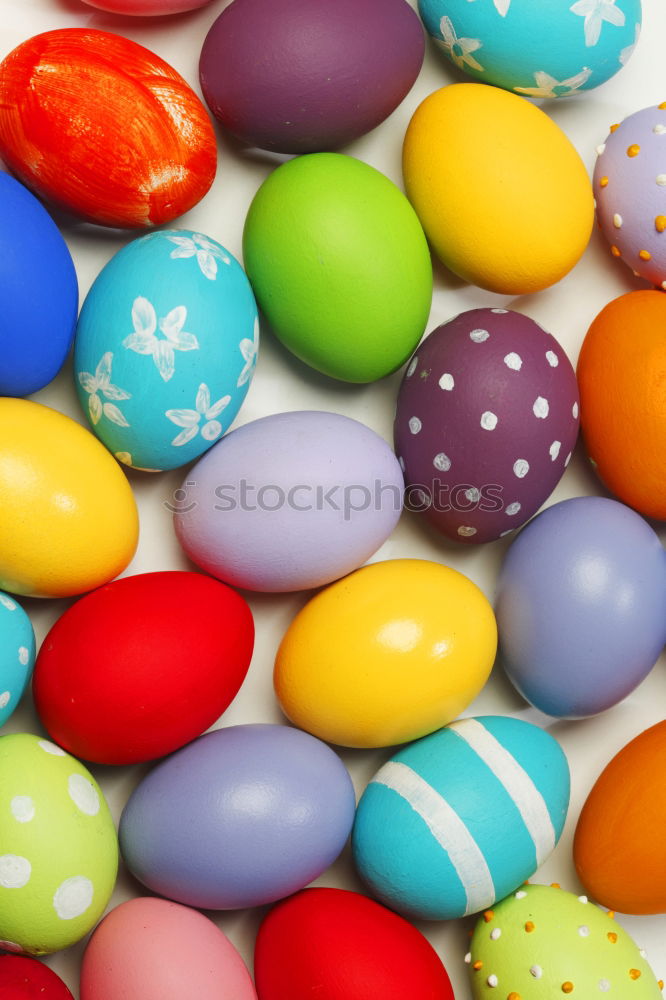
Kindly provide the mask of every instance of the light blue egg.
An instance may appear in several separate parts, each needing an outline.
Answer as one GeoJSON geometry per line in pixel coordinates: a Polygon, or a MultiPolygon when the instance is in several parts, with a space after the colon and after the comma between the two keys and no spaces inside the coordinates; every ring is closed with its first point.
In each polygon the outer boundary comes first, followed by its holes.
{"type": "Polygon", "coordinates": [[[184,230],[162,230],[136,239],[116,254],[95,280],[81,310],[75,342],[75,379],[80,402],[96,435],[120,461],[131,467],[155,471],[176,468],[192,461],[213,445],[232,423],[247,393],[256,363],[259,333],[256,302],[245,273],[234,257],[220,243],[202,234],[184,230]]]}
{"type": "Polygon", "coordinates": [[[35,641],[34,632],[29,617],[19,604],[8,594],[0,591],[0,726],[4,725],[17,707],[32,674],[35,658],[35,641]]]}
{"type": "Polygon", "coordinates": [[[527,97],[552,98],[565,96],[600,85],[620,70],[629,59],[638,40],[641,24],[641,0],[419,0],[419,11],[427,30],[453,64],[480,82],[502,87],[527,97]]]}
{"type": "Polygon", "coordinates": [[[560,838],[568,810],[570,782],[567,760],[555,738],[535,725],[508,717],[490,716],[460,720],[402,749],[375,774],[359,801],[352,837],[354,861],[361,876],[379,901],[413,919],[454,919],[489,908],[529,878],[551,853],[560,838]]]}

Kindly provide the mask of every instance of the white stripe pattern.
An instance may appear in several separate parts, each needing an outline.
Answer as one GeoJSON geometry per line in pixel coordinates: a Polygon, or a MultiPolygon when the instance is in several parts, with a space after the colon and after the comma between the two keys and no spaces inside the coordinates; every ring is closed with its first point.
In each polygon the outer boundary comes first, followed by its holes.
{"type": "Polygon", "coordinates": [[[448,727],[467,743],[492,772],[512,799],[522,818],[535,846],[537,866],[541,865],[554,849],[556,842],[556,836],[547,806],[541,794],[528,774],[509,752],[478,720],[470,718],[452,724],[448,727]]]}
{"type": "Polygon", "coordinates": [[[495,889],[485,857],[464,823],[446,800],[417,773],[405,764],[390,760],[376,774],[371,783],[381,784],[399,794],[424,821],[435,839],[446,852],[459,877],[465,892],[467,901],[465,915],[477,912],[491,904],[495,898],[495,889]]]}

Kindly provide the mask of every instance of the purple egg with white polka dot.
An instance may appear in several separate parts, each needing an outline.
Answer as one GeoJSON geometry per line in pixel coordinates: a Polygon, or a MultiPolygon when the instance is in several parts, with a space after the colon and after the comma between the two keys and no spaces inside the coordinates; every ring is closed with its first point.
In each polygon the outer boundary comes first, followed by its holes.
{"type": "Polygon", "coordinates": [[[407,481],[406,508],[421,512],[436,529],[453,540],[469,543],[489,542],[521,526],[537,511],[558,483],[571,457],[579,430],[579,394],[573,367],[559,342],[529,317],[504,309],[480,308],[463,313],[437,328],[422,342],[409,363],[398,396],[394,433],[396,451],[407,481]]]}

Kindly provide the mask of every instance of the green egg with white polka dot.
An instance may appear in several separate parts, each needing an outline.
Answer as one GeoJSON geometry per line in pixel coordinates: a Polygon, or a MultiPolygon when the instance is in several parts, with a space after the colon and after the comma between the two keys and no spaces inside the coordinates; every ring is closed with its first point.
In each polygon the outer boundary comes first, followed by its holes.
{"type": "Polygon", "coordinates": [[[50,741],[31,734],[10,734],[0,738],[0,950],[35,955],[45,954],[68,947],[88,933],[101,917],[115,885],[118,863],[118,841],[112,818],[101,790],[88,770],[78,761],[50,741]]]}
{"type": "Polygon", "coordinates": [[[478,920],[466,960],[470,971],[474,1000],[550,1000],[571,995],[572,999],[661,1000],[662,990],[646,958],[629,935],[608,912],[599,908],[584,896],[577,896],[556,886],[525,884],[516,892],[484,913],[478,920]]]}

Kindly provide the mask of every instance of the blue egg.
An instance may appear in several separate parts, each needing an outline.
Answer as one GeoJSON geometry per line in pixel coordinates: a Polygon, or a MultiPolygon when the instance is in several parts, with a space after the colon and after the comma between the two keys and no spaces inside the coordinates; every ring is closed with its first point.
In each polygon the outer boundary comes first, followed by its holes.
{"type": "Polygon", "coordinates": [[[256,363],[259,332],[257,306],[248,280],[239,263],[223,246],[205,235],[185,230],[162,230],[136,239],[116,254],[95,280],[81,310],[75,341],[75,379],[80,402],[96,435],[121,462],[132,467],[155,471],[176,468],[192,461],[213,445],[232,423],[247,393],[256,363]]]}
{"type": "Polygon", "coordinates": [[[34,632],[28,615],[15,600],[4,592],[0,592],[0,726],[4,725],[16,708],[25,690],[33,670],[35,659],[35,641],[34,632]]]}
{"type": "Polygon", "coordinates": [[[8,174],[0,172],[0,303],[3,333],[0,345],[0,396],[26,396],[46,386],[56,375],[66,359],[74,334],[78,305],[78,285],[74,265],[66,244],[55,224],[41,204],[25,187],[8,174]]]}
{"type": "Polygon", "coordinates": [[[565,96],[600,85],[620,70],[629,59],[638,40],[641,24],[641,0],[480,0],[419,0],[419,11],[427,30],[450,60],[460,69],[481,82],[501,87],[527,97],[552,98],[565,96]]]}
{"type": "Polygon", "coordinates": [[[568,810],[570,782],[567,760],[557,741],[547,732],[527,722],[508,717],[490,716],[460,720],[399,750],[375,775],[359,800],[352,837],[354,861],[361,876],[379,901],[413,919],[454,919],[486,909],[516,889],[545,861],[559,840],[568,810]]]}

